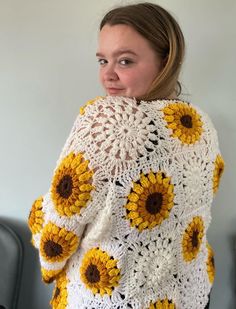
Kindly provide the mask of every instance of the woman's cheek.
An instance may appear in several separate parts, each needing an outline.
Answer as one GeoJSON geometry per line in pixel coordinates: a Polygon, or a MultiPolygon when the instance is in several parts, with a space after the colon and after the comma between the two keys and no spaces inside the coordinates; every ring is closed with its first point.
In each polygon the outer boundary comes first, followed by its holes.
{"type": "Polygon", "coordinates": [[[120,75],[120,79],[123,85],[130,86],[131,86],[135,85],[137,81],[137,77],[136,74],[135,74],[132,72],[126,72],[120,75]]]}

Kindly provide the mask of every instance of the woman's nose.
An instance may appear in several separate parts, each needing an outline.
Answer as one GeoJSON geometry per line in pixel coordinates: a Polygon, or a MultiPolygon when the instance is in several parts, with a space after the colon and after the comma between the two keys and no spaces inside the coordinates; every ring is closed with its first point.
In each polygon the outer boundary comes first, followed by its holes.
{"type": "Polygon", "coordinates": [[[110,65],[111,66],[107,66],[104,71],[104,79],[107,80],[117,80],[119,79],[118,75],[115,70],[114,66],[110,65]]]}

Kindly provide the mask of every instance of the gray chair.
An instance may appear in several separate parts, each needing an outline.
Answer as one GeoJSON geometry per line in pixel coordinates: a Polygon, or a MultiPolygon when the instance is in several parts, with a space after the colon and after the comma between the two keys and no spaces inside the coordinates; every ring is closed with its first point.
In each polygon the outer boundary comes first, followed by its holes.
{"type": "Polygon", "coordinates": [[[50,309],[49,302],[52,294],[53,284],[49,285],[44,284],[41,278],[39,260],[37,250],[31,245],[31,234],[26,221],[17,220],[12,218],[0,217],[0,309],[50,309]]]}
{"type": "Polygon", "coordinates": [[[20,291],[20,287],[22,274],[23,264],[23,246],[20,238],[12,228],[6,223],[0,221],[0,309],[13,309],[17,308],[20,291]]]}

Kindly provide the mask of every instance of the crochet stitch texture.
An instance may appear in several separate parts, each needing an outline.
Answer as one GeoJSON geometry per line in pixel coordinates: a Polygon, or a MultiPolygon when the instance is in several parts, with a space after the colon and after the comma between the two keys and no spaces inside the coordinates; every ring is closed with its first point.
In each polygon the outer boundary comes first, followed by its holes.
{"type": "Polygon", "coordinates": [[[43,281],[47,283],[56,281],[51,303],[52,308],[66,309],[123,309],[127,308],[142,309],[165,308],[174,309],[205,309],[213,282],[215,273],[213,251],[207,240],[207,232],[211,219],[211,205],[224,169],[224,162],[220,153],[216,131],[207,114],[192,104],[178,100],[157,100],[149,102],[143,101],[139,103],[132,98],[106,96],[97,98],[88,102],[81,109],[57,162],[49,191],[34,202],[29,217],[29,226],[32,232],[32,243],[39,251],[43,281]]]}

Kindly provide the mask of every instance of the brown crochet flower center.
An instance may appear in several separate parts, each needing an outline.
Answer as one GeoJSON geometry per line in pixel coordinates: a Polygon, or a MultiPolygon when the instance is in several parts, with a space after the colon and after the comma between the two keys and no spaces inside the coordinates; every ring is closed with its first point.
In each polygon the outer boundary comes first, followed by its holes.
{"type": "Polygon", "coordinates": [[[211,259],[211,263],[214,268],[215,266],[215,261],[213,256],[211,259]]]}
{"type": "Polygon", "coordinates": [[[69,175],[64,175],[57,186],[57,193],[64,198],[68,198],[72,193],[73,185],[72,177],[69,175]]]}
{"type": "Polygon", "coordinates": [[[180,120],[183,126],[185,126],[187,128],[192,128],[193,124],[192,126],[192,117],[189,115],[185,115],[183,116],[182,116],[180,120]]]}
{"type": "Polygon", "coordinates": [[[219,168],[218,173],[218,177],[222,177],[221,176],[223,172],[223,169],[221,168],[219,168]]]}
{"type": "Polygon", "coordinates": [[[47,256],[50,257],[54,257],[60,255],[63,251],[62,246],[59,244],[58,244],[51,240],[47,240],[49,241],[45,242],[44,246],[44,250],[47,256]]]}
{"type": "Polygon", "coordinates": [[[148,196],[148,198],[146,202],[146,208],[148,212],[152,214],[156,214],[160,211],[162,206],[163,198],[162,194],[158,192],[157,192],[148,196]]]}
{"type": "Polygon", "coordinates": [[[54,298],[57,298],[60,294],[60,289],[57,287],[56,286],[55,295],[54,293],[54,298]]]}
{"type": "Polygon", "coordinates": [[[90,283],[94,283],[99,282],[100,278],[100,275],[99,270],[98,270],[96,265],[90,264],[87,269],[85,273],[85,275],[87,279],[90,283]]]}
{"type": "Polygon", "coordinates": [[[199,242],[198,240],[198,236],[199,232],[198,231],[194,231],[193,234],[192,239],[192,243],[193,247],[197,247],[199,242]]]}

